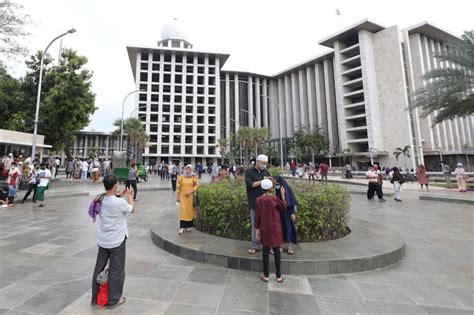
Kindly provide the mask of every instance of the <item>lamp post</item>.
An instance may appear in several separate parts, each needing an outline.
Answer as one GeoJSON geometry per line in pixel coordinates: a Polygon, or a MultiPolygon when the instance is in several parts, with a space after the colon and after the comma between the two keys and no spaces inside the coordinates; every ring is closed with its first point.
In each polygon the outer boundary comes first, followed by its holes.
{"type": "Polygon", "coordinates": [[[256,128],[257,123],[256,122],[256,116],[253,114],[246,110],[241,109],[240,111],[243,112],[245,112],[252,116],[254,120],[254,125],[256,128]]]}
{"type": "Polygon", "coordinates": [[[442,166],[443,157],[442,152],[442,147],[437,148],[439,149],[440,159],[441,171],[443,171],[442,166]]]}
{"type": "Polygon", "coordinates": [[[377,149],[375,148],[369,148],[370,159],[371,161],[371,165],[374,165],[373,158],[373,152],[377,152],[377,149]]]}
{"type": "Polygon", "coordinates": [[[123,149],[123,133],[124,115],[124,108],[125,102],[128,97],[133,94],[145,90],[140,89],[139,90],[135,90],[127,94],[124,99],[122,105],[121,125],[120,132],[120,151],[124,150],[123,149]]]}
{"type": "Polygon", "coordinates": [[[284,174],[283,155],[283,149],[282,136],[281,117],[281,107],[279,103],[273,98],[269,96],[263,96],[266,97],[266,98],[272,100],[275,106],[277,106],[279,115],[279,123],[280,147],[280,162],[282,171],[284,174]]]}
{"type": "Polygon", "coordinates": [[[36,149],[37,135],[37,131],[39,116],[39,111],[41,94],[42,82],[43,69],[44,59],[45,54],[46,55],[47,51],[54,41],[68,34],[71,34],[77,31],[73,28],[66,32],[54,38],[47,46],[42,55],[40,65],[40,72],[39,76],[38,89],[36,107],[35,119],[34,124],[34,128],[32,146],[32,152],[31,157],[33,161],[35,161],[36,149]]]}

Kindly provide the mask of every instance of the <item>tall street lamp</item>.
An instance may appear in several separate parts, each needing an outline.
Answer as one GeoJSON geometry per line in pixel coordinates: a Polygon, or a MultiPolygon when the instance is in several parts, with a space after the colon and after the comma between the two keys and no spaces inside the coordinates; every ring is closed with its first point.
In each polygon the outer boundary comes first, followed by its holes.
{"type": "Polygon", "coordinates": [[[124,108],[126,100],[129,96],[135,93],[140,92],[145,90],[142,89],[138,89],[140,90],[135,90],[127,94],[124,99],[122,105],[121,125],[120,132],[120,151],[124,150],[123,149],[123,133],[124,115],[124,108]]]}
{"type": "Polygon", "coordinates": [[[257,123],[256,122],[256,116],[253,114],[246,110],[241,109],[240,111],[243,112],[245,112],[252,116],[254,120],[254,125],[256,128],[257,123]]]}
{"type": "Polygon", "coordinates": [[[54,38],[47,46],[42,55],[40,65],[40,70],[38,86],[38,90],[36,108],[35,118],[34,125],[34,129],[32,147],[32,152],[31,157],[34,162],[35,158],[36,150],[37,134],[37,129],[39,117],[39,112],[40,102],[42,83],[43,66],[44,62],[44,56],[46,55],[47,51],[54,41],[68,34],[71,34],[77,31],[73,28],[66,32],[54,38]]]}
{"type": "Polygon", "coordinates": [[[283,150],[282,135],[281,116],[281,107],[279,103],[272,97],[264,95],[261,96],[266,97],[266,98],[272,100],[274,105],[277,106],[279,115],[279,126],[280,144],[280,161],[282,172],[284,172],[283,157],[283,150]]]}
{"type": "Polygon", "coordinates": [[[375,148],[369,148],[370,159],[371,161],[371,165],[374,165],[373,158],[373,153],[375,152],[376,154],[378,150],[375,148]]]}

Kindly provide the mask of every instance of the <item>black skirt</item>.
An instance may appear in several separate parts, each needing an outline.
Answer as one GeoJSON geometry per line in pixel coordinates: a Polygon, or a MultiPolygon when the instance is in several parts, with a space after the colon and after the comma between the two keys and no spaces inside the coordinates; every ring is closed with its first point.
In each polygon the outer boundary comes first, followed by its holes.
{"type": "Polygon", "coordinates": [[[188,221],[180,220],[180,228],[190,228],[194,226],[194,220],[190,221],[188,221]]]}

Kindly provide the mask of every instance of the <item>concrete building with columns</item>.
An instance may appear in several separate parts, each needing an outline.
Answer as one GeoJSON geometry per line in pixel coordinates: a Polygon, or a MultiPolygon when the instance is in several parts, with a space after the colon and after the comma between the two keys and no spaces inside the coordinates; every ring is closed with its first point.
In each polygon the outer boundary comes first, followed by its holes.
{"type": "Polygon", "coordinates": [[[320,41],[320,45],[328,47],[328,51],[274,75],[267,75],[222,69],[229,55],[194,50],[176,20],[163,27],[161,39],[156,47],[127,47],[136,87],[143,91],[136,95],[138,114],[151,138],[144,155],[149,162],[163,160],[180,160],[185,163],[214,162],[220,157],[217,139],[229,136],[243,126],[268,127],[276,145],[280,136],[287,140],[299,127],[309,131],[319,126],[329,138],[329,150],[317,158],[337,165],[344,150],[350,150],[355,169],[365,169],[370,162],[370,156],[381,165],[404,165],[403,158],[396,162],[392,152],[398,147],[411,146],[411,154],[406,166],[413,169],[415,164],[424,163],[431,169],[438,170],[441,157],[452,164],[459,161],[469,164],[474,156],[473,141],[473,117],[459,118],[431,127],[432,117],[423,118],[418,109],[409,110],[415,89],[427,85],[422,76],[431,69],[454,66],[435,59],[433,53],[449,48],[449,43],[460,38],[428,22],[402,29],[397,26],[386,27],[369,20],[363,20],[320,41]]]}

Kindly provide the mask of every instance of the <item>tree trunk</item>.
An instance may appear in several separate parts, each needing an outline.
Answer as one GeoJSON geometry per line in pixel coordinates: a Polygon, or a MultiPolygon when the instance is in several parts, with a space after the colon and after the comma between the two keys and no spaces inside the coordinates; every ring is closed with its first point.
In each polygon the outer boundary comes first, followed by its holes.
{"type": "Polygon", "coordinates": [[[64,153],[66,154],[67,158],[68,159],[72,159],[72,155],[70,149],[70,142],[69,140],[63,139],[64,145],[64,153]]]}

